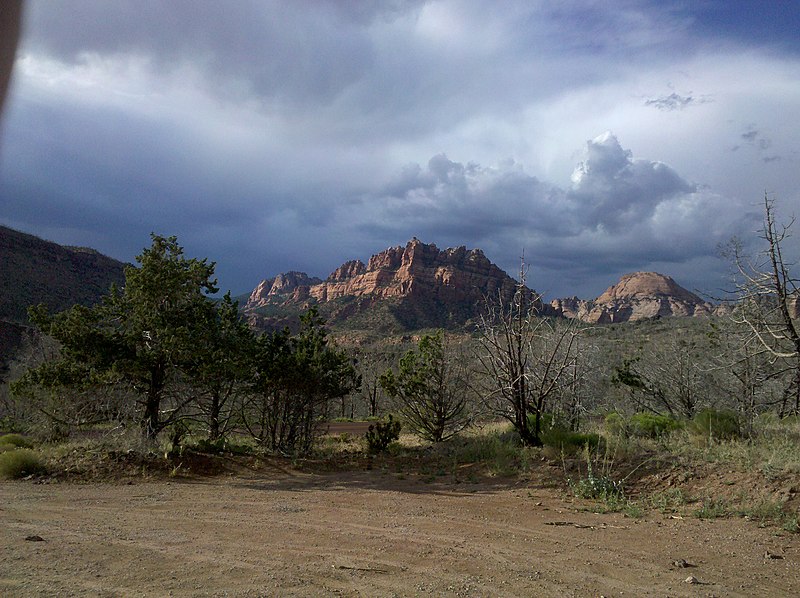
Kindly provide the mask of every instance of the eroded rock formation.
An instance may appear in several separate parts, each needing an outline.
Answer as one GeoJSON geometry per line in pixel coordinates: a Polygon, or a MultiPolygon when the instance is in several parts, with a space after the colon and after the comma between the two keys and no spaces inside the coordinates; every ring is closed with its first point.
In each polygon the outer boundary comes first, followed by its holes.
{"type": "Polygon", "coordinates": [[[581,300],[576,297],[552,300],[551,305],[558,314],[571,318],[576,318],[591,323],[613,323],[672,316],[707,316],[713,313],[715,307],[679,285],[671,277],[653,272],[637,272],[623,276],[617,284],[610,287],[595,300],[581,300]]]}
{"type": "Polygon", "coordinates": [[[483,309],[486,297],[501,297],[507,301],[512,297],[518,283],[488,259],[480,249],[468,249],[464,246],[442,250],[433,244],[426,244],[415,238],[404,246],[392,247],[372,256],[366,265],[359,260],[348,261],[332,272],[325,281],[309,278],[305,274],[293,272],[263,281],[257,286],[244,307],[244,311],[252,311],[269,304],[302,302],[308,300],[324,303],[347,297],[357,298],[360,310],[382,299],[397,298],[434,306],[451,315],[457,313],[462,320],[477,315],[483,309]]]}

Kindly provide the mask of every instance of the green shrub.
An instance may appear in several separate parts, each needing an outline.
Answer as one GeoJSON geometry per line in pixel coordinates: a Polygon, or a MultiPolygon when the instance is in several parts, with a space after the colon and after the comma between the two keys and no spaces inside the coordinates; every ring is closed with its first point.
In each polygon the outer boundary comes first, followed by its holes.
{"type": "Polygon", "coordinates": [[[178,420],[167,429],[167,433],[169,445],[168,454],[171,456],[181,455],[182,451],[182,444],[191,431],[185,422],[178,420]]]}
{"type": "Polygon", "coordinates": [[[694,512],[695,516],[701,519],[713,519],[727,516],[731,514],[730,508],[726,500],[722,499],[716,499],[707,497],[702,500],[700,507],[694,512]]]}
{"type": "Polygon", "coordinates": [[[593,468],[591,461],[587,461],[587,474],[576,480],[568,479],[568,484],[576,497],[583,498],[607,500],[614,499],[620,499],[624,497],[623,481],[615,480],[606,473],[596,473],[593,468]]]}
{"type": "Polygon", "coordinates": [[[29,439],[19,434],[11,433],[0,436],[0,446],[5,445],[18,448],[33,448],[33,442],[29,439]]]}
{"type": "Polygon", "coordinates": [[[600,445],[601,439],[600,435],[595,433],[588,433],[572,432],[559,427],[554,427],[542,433],[542,440],[544,445],[553,447],[563,451],[568,454],[572,454],[587,446],[590,450],[596,451],[600,445]]]}
{"type": "Polygon", "coordinates": [[[254,451],[250,445],[242,443],[235,443],[226,438],[219,438],[216,440],[202,439],[189,448],[198,452],[217,455],[227,453],[238,455],[245,455],[250,454],[254,451]]]}
{"type": "Polygon", "coordinates": [[[784,516],[782,528],[787,531],[792,533],[796,533],[800,532],[800,520],[798,515],[793,515],[787,514],[784,516]]]}
{"type": "Polygon", "coordinates": [[[649,497],[648,501],[650,505],[658,510],[662,514],[678,512],[686,504],[687,500],[681,488],[669,488],[665,490],[656,492],[649,497]]]}
{"type": "Polygon", "coordinates": [[[711,409],[704,409],[696,414],[692,420],[688,423],[688,429],[694,435],[709,440],[729,440],[741,437],[741,428],[739,420],[735,413],[728,411],[719,411],[711,409]]]}
{"type": "Polygon", "coordinates": [[[628,428],[629,432],[636,436],[648,438],[658,438],[682,427],[680,422],[668,416],[645,412],[640,412],[632,415],[629,421],[628,428]]]}
{"type": "MultiPolygon", "coordinates": [[[[550,431],[554,429],[560,429],[567,430],[568,426],[565,425],[550,413],[541,413],[539,417],[540,425],[540,430],[542,437],[550,431]]],[[[532,413],[528,415],[528,425],[531,431],[535,429],[536,415],[532,413]]]]}
{"type": "MultiPolygon", "coordinates": [[[[553,415],[549,413],[541,413],[539,417],[540,423],[540,429],[543,431],[552,427],[553,427],[553,415]]],[[[533,412],[527,415],[528,419],[528,424],[531,429],[535,429],[535,420],[536,416],[533,412]]]]}
{"type": "Polygon", "coordinates": [[[379,422],[370,425],[366,434],[367,445],[370,453],[377,453],[385,451],[392,442],[398,440],[401,428],[400,422],[394,421],[390,413],[386,422],[379,422]]]}
{"type": "Polygon", "coordinates": [[[608,434],[616,436],[622,436],[627,435],[628,431],[626,418],[622,415],[616,412],[612,412],[607,414],[604,420],[604,428],[608,434]]]}
{"type": "Polygon", "coordinates": [[[0,477],[7,479],[18,479],[30,475],[34,475],[46,473],[46,469],[39,456],[35,451],[25,448],[21,448],[4,452],[0,454],[0,477]]]}
{"type": "Polygon", "coordinates": [[[515,430],[509,426],[485,431],[479,434],[469,434],[452,443],[448,449],[453,463],[483,464],[487,473],[492,476],[509,476],[519,472],[526,460],[526,449],[522,447],[517,434],[515,430]]]}
{"type": "Polygon", "coordinates": [[[498,453],[517,453],[521,445],[518,434],[509,424],[489,430],[483,430],[479,433],[467,434],[451,442],[447,448],[454,460],[459,463],[476,463],[494,460],[498,453]]]}

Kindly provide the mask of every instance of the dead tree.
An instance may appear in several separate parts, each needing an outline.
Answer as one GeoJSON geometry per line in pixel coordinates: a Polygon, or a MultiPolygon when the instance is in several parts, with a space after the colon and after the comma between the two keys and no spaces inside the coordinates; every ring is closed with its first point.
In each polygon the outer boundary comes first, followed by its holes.
{"type": "Polygon", "coordinates": [[[511,422],[526,446],[541,446],[542,417],[550,401],[561,395],[565,385],[576,378],[578,363],[578,338],[581,332],[580,323],[576,320],[558,322],[542,317],[540,313],[541,298],[525,285],[524,263],[520,273],[520,280],[510,301],[504,301],[501,295],[487,300],[486,312],[479,323],[479,351],[477,357],[482,373],[484,402],[489,413],[506,419],[511,422]]]}
{"type": "Polygon", "coordinates": [[[774,202],[765,195],[764,202],[764,221],[760,237],[766,244],[765,248],[753,258],[743,252],[741,243],[733,241],[729,252],[736,266],[735,291],[739,301],[732,315],[733,321],[743,326],[749,333],[752,341],[756,343],[768,353],[773,363],[781,362],[790,374],[790,380],[785,389],[778,413],[782,417],[790,413],[800,413],[800,331],[796,320],[798,299],[798,281],[791,276],[790,269],[793,264],[787,261],[783,254],[784,243],[789,238],[794,219],[784,225],[777,223],[774,202]]]}

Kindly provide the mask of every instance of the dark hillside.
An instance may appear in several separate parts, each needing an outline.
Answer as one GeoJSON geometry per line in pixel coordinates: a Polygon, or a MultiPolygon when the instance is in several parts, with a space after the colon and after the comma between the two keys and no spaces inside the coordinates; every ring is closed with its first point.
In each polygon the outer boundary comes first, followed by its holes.
{"type": "Polygon", "coordinates": [[[90,305],[97,302],[109,289],[112,283],[122,284],[124,280],[123,263],[103,255],[92,249],[66,247],[0,225],[0,377],[4,376],[5,370],[28,331],[27,307],[44,302],[52,312],[64,310],[76,304],[90,305]]]}
{"type": "Polygon", "coordinates": [[[0,290],[0,320],[27,324],[27,306],[44,303],[53,311],[59,311],[77,304],[93,305],[102,295],[107,293],[112,283],[122,284],[124,280],[123,270],[124,264],[90,249],[66,247],[0,225],[0,290]]]}

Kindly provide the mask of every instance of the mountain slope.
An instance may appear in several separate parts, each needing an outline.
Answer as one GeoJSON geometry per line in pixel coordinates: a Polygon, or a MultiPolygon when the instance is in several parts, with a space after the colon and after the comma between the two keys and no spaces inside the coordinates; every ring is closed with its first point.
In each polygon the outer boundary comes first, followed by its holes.
{"type": "Polygon", "coordinates": [[[0,225],[0,254],[2,261],[0,272],[0,287],[4,291],[0,295],[0,319],[22,323],[27,323],[27,306],[44,303],[53,311],[59,311],[76,304],[90,305],[107,293],[112,283],[122,284],[124,280],[123,263],[103,255],[93,249],[66,247],[0,225]]]}
{"type": "Polygon", "coordinates": [[[122,284],[124,280],[124,264],[90,249],[65,247],[0,225],[0,323],[0,378],[4,375],[8,364],[31,331],[28,323],[27,308],[31,305],[43,303],[52,311],[59,311],[77,304],[91,305],[107,293],[112,283],[122,284]]]}
{"type": "MultiPolygon", "coordinates": [[[[392,247],[372,256],[365,265],[361,260],[348,261],[338,268],[324,281],[313,279],[302,273],[292,272],[262,281],[254,290],[243,309],[258,327],[267,328],[280,324],[293,309],[300,309],[317,303],[334,324],[357,316],[369,323],[368,315],[380,305],[383,312],[388,311],[398,328],[406,330],[433,326],[456,327],[462,326],[482,313],[487,297],[509,301],[518,283],[487,258],[480,249],[468,249],[463,246],[443,250],[414,238],[404,246],[392,247]]],[[[549,312],[549,306],[538,305],[549,312]]],[[[529,290],[532,299],[536,294],[529,290]]]]}

